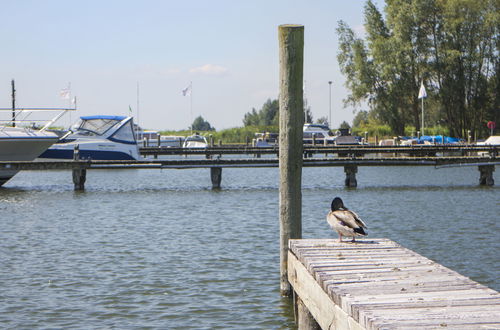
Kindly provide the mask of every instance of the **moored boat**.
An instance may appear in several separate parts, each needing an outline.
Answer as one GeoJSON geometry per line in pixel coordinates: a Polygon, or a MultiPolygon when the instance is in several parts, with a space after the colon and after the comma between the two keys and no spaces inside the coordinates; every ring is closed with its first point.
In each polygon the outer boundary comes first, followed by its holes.
{"type": "Polygon", "coordinates": [[[185,138],[183,145],[183,148],[207,148],[208,144],[208,143],[205,137],[198,134],[194,134],[185,138]]]}
{"type": "Polygon", "coordinates": [[[105,160],[136,160],[140,157],[135,135],[133,128],[133,118],[126,116],[115,116],[98,115],[94,116],[82,116],[71,128],[69,133],[64,136],[55,144],[38,157],[41,159],[72,159],[75,146],[78,145],[79,153],[81,159],[105,160]]]}

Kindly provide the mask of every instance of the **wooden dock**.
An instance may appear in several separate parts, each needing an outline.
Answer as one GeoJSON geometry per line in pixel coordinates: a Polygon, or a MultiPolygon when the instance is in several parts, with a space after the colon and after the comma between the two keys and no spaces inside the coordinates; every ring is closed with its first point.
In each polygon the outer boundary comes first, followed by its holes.
{"type": "Polygon", "coordinates": [[[299,301],[299,329],[320,327],[324,329],[495,329],[500,329],[500,294],[404,247],[388,239],[362,239],[355,243],[340,242],[330,239],[297,239],[289,241],[288,264],[288,278],[299,301]]]}
{"type": "MultiPolygon", "coordinates": [[[[17,170],[72,170],[75,190],[83,190],[86,177],[87,170],[102,169],[174,169],[209,168],[213,188],[220,188],[222,173],[222,168],[250,168],[279,167],[279,148],[275,147],[267,148],[259,148],[244,146],[222,146],[206,148],[141,148],[141,155],[146,156],[154,156],[139,160],[99,160],[81,159],[54,161],[0,161],[0,169],[17,170]],[[221,156],[235,156],[241,156],[224,158],[221,156]]],[[[500,161],[498,157],[500,146],[477,146],[467,145],[451,146],[447,145],[433,146],[382,147],[360,145],[358,146],[312,146],[305,147],[302,161],[302,167],[344,167],[345,177],[345,187],[356,187],[358,167],[367,166],[433,166],[437,168],[461,166],[478,166],[480,185],[494,186],[493,174],[496,165],[500,165],[500,161]],[[314,154],[321,154],[325,157],[313,157],[314,154]],[[450,153],[454,155],[444,156],[450,153]]]]}

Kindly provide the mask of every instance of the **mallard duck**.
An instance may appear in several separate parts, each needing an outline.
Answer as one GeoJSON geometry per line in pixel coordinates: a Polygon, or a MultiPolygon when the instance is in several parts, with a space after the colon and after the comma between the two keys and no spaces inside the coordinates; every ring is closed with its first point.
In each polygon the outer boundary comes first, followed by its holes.
{"type": "Polygon", "coordinates": [[[355,237],[360,236],[366,236],[367,234],[363,228],[368,228],[363,221],[359,217],[356,213],[352,211],[345,207],[341,198],[337,197],[332,200],[331,206],[331,210],[327,216],[327,221],[331,227],[333,229],[338,232],[339,236],[339,242],[342,242],[342,236],[352,237],[352,242],[355,242],[355,237]]]}

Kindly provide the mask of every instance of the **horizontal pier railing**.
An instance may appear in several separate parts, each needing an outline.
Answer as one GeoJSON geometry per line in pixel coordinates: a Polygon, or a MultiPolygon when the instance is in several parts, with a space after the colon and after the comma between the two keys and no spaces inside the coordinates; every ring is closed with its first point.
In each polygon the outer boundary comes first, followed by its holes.
{"type": "MultiPolygon", "coordinates": [[[[422,145],[400,146],[381,146],[361,145],[339,146],[329,145],[331,146],[304,146],[304,154],[350,154],[361,155],[377,153],[390,153],[397,154],[401,153],[413,155],[444,153],[448,152],[468,154],[469,153],[480,152],[487,153],[491,155],[498,156],[500,150],[500,146],[496,145],[422,145]]],[[[241,155],[264,154],[275,154],[279,153],[279,146],[267,147],[256,147],[241,145],[228,145],[226,146],[218,146],[203,148],[188,148],[166,147],[146,147],[140,148],[140,153],[145,156],[164,155],[241,155]]]]}
{"type": "MultiPolygon", "coordinates": [[[[148,160],[90,160],[46,161],[0,161],[0,169],[31,170],[47,170],[83,168],[86,169],[100,169],[147,168],[196,168],[225,167],[277,167],[279,163],[277,158],[250,158],[246,159],[187,159],[165,160],[154,159],[148,160]]],[[[469,156],[453,157],[437,157],[430,156],[426,157],[394,157],[372,158],[354,158],[350,157],[328,158],[309,158],[303,160],[303,167],[314,167],[345,166],[349,165],[362,166],[432,166],[443,167],[447,165],[465,166],[496,165],[500,165],[500,159],[488,157],[469,156]]]]}
{"type": "MultiPolygon", "coordinates": [[[[346,176],[345,187],[357,187],[356,174],[359,166],[432,166],[439,168],[465,166],[477,166],[480,173],[479,181],[480,185],[494,186],[493,174],[496,165],[500,165],[497,146],[493,148],[487,147],[476,148],[472,147],[461,147],[459,156],[436,156],[434,152],[446,149],[435,148],[401,148],[359,147],[351,148],[343,147],[329,148],[305,149],[303,163],[303,167],[343,167],[346,176]],[[317,156],[313,157],[309,155],[310,151],[314,153],[324,153],[325,157],[321,158],[317,156]],[[337,156],[327,156],[333,149],[337,156]],[[477,150],[489,152],[478,155],[477,150]],[[396,152],[404,149],[405,152],[396,152]],[[384,153],[378,153],[381,149],[384,153]]],[[[178,169],[211,168],[212,188],[220,188],[222,168],[250,168],[279,167],[279,161],[278,157],[258,157],[222,158],[222,155],[236,154],[236,150],[207,148],[200,150],[196,149],[186,150],[193,153],[199,157],[186,157],[181,159],[155,158],[148,157],[142,160],[84,160],[80,159],[59,161],[0,161],[0,170],[72,170],[76,190],[83,190],[86,178],[86,170],[97,169],[178,169]]],[[[244,151],[238,148],[240,155],[253,152],[253,149],[244,151]]],[[[264,152],[271,152],[269,148],[264,152]]],[[[453,150],[447,147],[446,151],[453,150]]]]}

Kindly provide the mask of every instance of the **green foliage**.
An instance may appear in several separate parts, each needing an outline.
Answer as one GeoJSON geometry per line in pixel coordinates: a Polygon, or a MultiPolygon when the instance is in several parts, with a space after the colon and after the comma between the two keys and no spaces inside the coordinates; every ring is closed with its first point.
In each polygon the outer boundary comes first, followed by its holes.
{"type": "Polygon", "coordinates": [[[364,136],[364,133],[367,132],[369,136],[376,136],[380,138],[391,138],[396,135],[388,125],[372,124],[368,124],[360,127],[353,127],[351,130],[351,134],[357,136],[364,136]]]}
{"type": "Polygon", "coordinates": [[[325,125],[329,127],[329,125],[328,118],[325,116],[318,118],[316,121],[317,124],[320,124],[325,125]]]}
{"type": "Polygon", "coordinates": [[[369,119],[368,118],[368,111],[365,111],[361,110],[363,111],[358,111],[356,115],[353,120],[353,127],[359,127],[363,126],[367,124],[369,119]]]}
{"type": "MultiPolygon", "coordinates": [[[[258,112],[254,107],[251,112],[245,113],[243,121],[244,126],[279,126],[279,102],[276,98],[275,100],[268,99],[258,112]]],[[[306,123],[313,123],[313,117],[311,107],[307,105],[307,101],[305,98],[304,103],[304,119],[306,123]]]]}
{"type": "MultiPolygon", "coordinates": [[[[211,134],[216,144],[219,140],[225,143],[245,143],[247,139],[250,141],[255,137],[255,133],[272,132],[278,132],[278,126],[245,126],[247,127],[232,128],[226,129],[219,131],[198,131],[198,133],[207,137],[211,134]]],[[[183,130],[181,131],[161,131],[160,134],[163,135],[174,135],[187,136],[191,135],[191,130],[183,130]]]]}
{"type": "Polygon", "coordinates": [[[423,80],[429,97],[425,99],[425,127],[434,126],[437,122],[445,124],[452,135],[463,137],[468,129],[485,134],[486,130],[484,123],[489,120],[500,120],[500,96],[500,65],[499,56],[500,2],[496,0],[386,0],[385,15],[381,13],[371,1],[367,1],[364,11],[366,36],[365,40],[356,37],[353,31],[342,20],[338,25],[339,47],[338,60],[350,93],[344,103],[355,106],[367,102],[370,107],[370,113],[380,121],[390,126],[393,132],[402,135],[410,124],[420,131],[421,119],[421,103],[417,96],[420,85],[423,80]]]}
{"type": "Polygon", "coordinates": [[[340,124],[339,128],[342,129],[351,129],[351,126],[345,121],[344,121],[340,124]]]}
{"type": "Polygon", "coordinates": [[[204,120],[202,116],[198,116],[193,122],[191,126],[192,130],[197,131],[213,131],[216,129],[212,127],[208,121],[204,120]]]}
{"type": "Polygon", "coordinates": [[[279,104],[278,100],[274,100],[268,99],[264,104],[261,109],[257,112],[254,107],[251,112],[245,114],[243,121],[244,126],[261,126],[278,125],[279,111],[279,104]]]}

